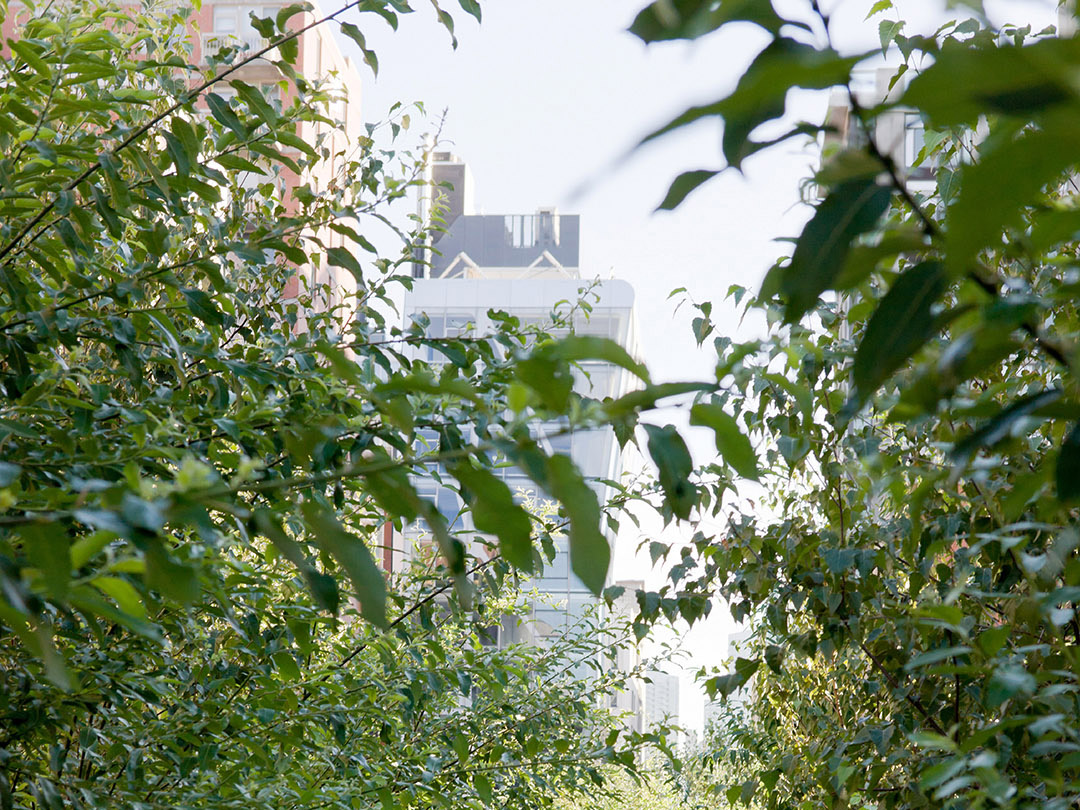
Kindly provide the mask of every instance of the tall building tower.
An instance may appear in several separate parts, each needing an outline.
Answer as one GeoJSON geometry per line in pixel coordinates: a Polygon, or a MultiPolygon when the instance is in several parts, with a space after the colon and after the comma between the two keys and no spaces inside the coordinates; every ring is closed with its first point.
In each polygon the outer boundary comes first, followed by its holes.
{"type": "MultiPolygon", "coordinates": [[[[628,283],[618,280],[593,282],[582,278],[580,267],[580,217],[544,207],[531,214],[476,214],[472,177],[467,165],[449,152],[434,153],[431,172],[435,193],[444,193],[444,229],[414,267],[414,289],[405,296],[403,313],[407,325],[424,315],[430,338],[491,332],[490,311],[502,311],[518,317],[523,323],[548,324],[553,309],[586,297],[592,312],[577,310],[569,316],[574,332],[611,338],[635,354],[634,292],[628,283]]],[[[555,559],[533,583],[542,595],[533,605],[532,621],[521,627],[504,625],[504,641],[525,640],[560,632],[577,621],[597,601],[571,570],[565,538],[559,545],[555,559]]],[[[621,452],[612,430],[564,433],[562,423],[540,426],[537,437],[546,451],[569,454],[602,500],[608,493],[602,479],[617,478],[621,471],[621,452]]],[[[605,363],[586,363],[576,379],[577,390],[595,398],[617,397],[631,390],[634,383],[630,373],[605,363]]],[[[428,478],[416,481],[447,516],[457,515],[457,494],[428,478]]],[[[511,491],[545,496],[522,471],[510,467],[501,471],[511,491]]],[[[425,360],[439,362],[439,353],[426,349],[425,360]]],[[[430,202],[421,201],[422,212],[430,202]]]]}
{"type": "Polygon", "coordinates": [[[645,688],[646,698],[647,716],[650,726],[667,722],[678,723],[680,714],[680,682],[678,676],[658,671],[648,673],[648,682],[645,688]]]}

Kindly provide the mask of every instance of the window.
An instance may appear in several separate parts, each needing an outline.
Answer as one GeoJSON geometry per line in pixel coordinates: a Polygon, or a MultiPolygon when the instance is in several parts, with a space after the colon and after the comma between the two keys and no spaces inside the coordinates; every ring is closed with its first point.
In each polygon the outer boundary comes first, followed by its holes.
{"type": "Polygon", "coordinates": [[[213,8],[213,31],[218,34],[233,33],[237,32],[237,19],[238,7],[217,5],[213,8]]]}
{"type": "MultiPolygon", "coordinates": [[[[476,316],[472,313],[430,315],[425,333],[428,338],[438,339],[445,338],[457,338],[470,333],[474,331],[476,316]]],[[[424,361],[438,363],[446,362],[447,356],[433,346],[425,346],[422,351],[424,361]]],[[[412,319],[418,320],[415,314],[412,319]]]]}
{"type": "MultiPolygon", "coordinates": [[[[226,48],[233,48],[250,52],[263,49],[266,45],[266,39],[257,31],[252,23],[252,16],[262,19],[276,17],[280,7],[276,5],[270,6],[243,4],[234,5],[221,3],[213,7],[213,31],[202,35],[202,51],[204,59],[213,57],[226,48]]],[[[266,58],[278,58],[271,53],[267,53],[266,58]]]]}
{"type": "Polygon", "coordinates": [[[214,6],[213,13],[214,34],[234,34],[247,45],[261,38],[252,23],[252,16],[259,18],[276,18],[280,6],[268,6],[244,4],[240,5],[226,5],[220,4],[214,6]]]}
{"type": "Polygon", "coordinates": [[[930,179],[933,175],[932,161],[926,159],[918,166],[919,157],[926,144],[926,135],[925,124],[919,114],[911,113],[906,113],[904,119],[904,166],[910,176],[916,179],[930,179]]]}

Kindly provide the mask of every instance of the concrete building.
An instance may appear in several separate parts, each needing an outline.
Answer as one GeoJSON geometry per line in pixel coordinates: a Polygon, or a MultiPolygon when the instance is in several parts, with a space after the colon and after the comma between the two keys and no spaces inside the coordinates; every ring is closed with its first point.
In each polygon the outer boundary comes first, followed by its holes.
{"type": "Polygon", "coordinates": [[[665,723],[678,724],[680,715],[680,681],[678,676],[662,672],[649,672],[645,690],[646,712],[647,719],[650,726],[665,723]]]}
{"type": "MultiPolygon", "coordinates": [[[[552,332],[556,334],[570,332],[609,337],[635,353],[636,339],[632,287],[622,280],[590,281],[582,278],[579,263],[580,218],[551,208],[524,215],[483,215],[476,212],[472,181],[466,163],[446,152],[433,154],[432,179],[436,188],[451,192],[442,200],[444,231],[436,237],[429,251],[416,258],[414,288],[404,298],[405,325],[425,317],[429,337],[481,334],[491,331],[490,311],[502,311],[516,316],[525,324],[548,324],[553,309],[562,308],[568,323],[552,332]],[[589,312],[574,308],[574,302],[583,297],[589,301],[589,312]]],[[[552,423],[539,427],[537,438],[546,451],[569,454],[603,500],[608,493],[600,479],[619,477],[622,453],[611,430],[564,433],[564,424],[552,423]]],[[[534,583],[540,592],[563,605],[548,609],[539,600],[535,607],[536,633],[544,636],[577,619],[594,599],[571,570],[564,540],[554,561],[534,583]]],[[[575,376],[575,389],[592,397],[618,397],[632,389],[635,381],[630,373],[606,363],[584,363],[575,376]]],[[[427,478],[418,482],[446,515],[457,515],[457,494],[427,478]]],[[[511,490],[543,496],[529,478],[513,467],[500,470],[511,490]]],[[[426,360],[439,363],[441,355],[429,348],[417,353],[426,360]]],[[[422,213],[432,203],[421,201],[422,213]]],[[[467,519],[459,528],[470,531],[467,519]]]]}
{"type": "MultiPolygon", "coordinates": [[[[593,281],[582,277],[580,265],[580,217],[544,207],[531,214],[485,215],[476,211],[473,182],[467,164],[447,152],[434,153],[429,178],[443,196],[441,200],[421,199],[420,214],[425,217],[434,208],[444,225],[430,247],[416,256],[414,289],[405,295],[403,306],[405,325],[422,319],[431,338],[493,332],[490,313],[497,310],[518,317],[523,324],[549,325],[553,310],[561,310],[566,323],[548,332],[596,335],[611,338],[635,354],[634,292],[628,283],[617,280],[593,281]],[[582,297],[589,302],[588,310],[575,306],[582,297]]],[[[602,607],[570,568],[567,539],[558,540],[555,557],[542,574],[525,585],[538,591],[521,623],[509,618],[500,629],[500,643],[529,642],[562,632],[602,607]]],[[[602,479],[618,479],[622,468],[621,450],[612,430],[566,431],[564,421],[537,426],[535,436],[545,451],[570,455],[603,503],[609,493],[602,479]]],[[[618,397],[630,391],[636,382],[630,373],[606,363],[585,362],[575,374],[575,391],[597,398],[618,397]]],[[[458,517],[460,502],[456,493],[428,476],[415,480],[423,496],[433,501],[454,524],[453,528],[468,534],[473,528],[468,515],[458,517]]],[[[547,498],[520,469],[507,467],[496,470],[519,497],[547,498]]],[[[643,691],[638,689],[624,698],[640,729],[644,708],[643,691]]],[[[438,351],[417,348],[415,355],[433,363],[443,360],[438,351]]],[[[415,534],[393,553],[407,556],[421,538],[415,534]]]]}
{"type": "MultiPolygon", "coordinates": [[[[824,136],[823,160],[827,161],[835,152],[845,148],[857,148],[866,144],[868,134],[861,125],[851,103],[851,94],[861,109],[869,110],[884,102],[897,100],[906,88],[906,75],[889,88],[896,73],[895,67],[881,67],[876,69],[858,70],[853,73],[850,96],[846,88],[838,88],[831,92],[825,123],[833,129],[824,136]]],[[[901,174],[908,182],[913,191],[933,190],[933,163],[918,161],[925,142],[925,124],[917,111],[891,107],[874,119],[870,134],[880,151],[891,158],[901,174]]]]}
{"type": "MultiPolygon", "coordinates": [[[[646,684],[643,678],[635,677],[630,679],[625,689],[609,696],[609,707],[614,714],[623,718],[628,729],[640,733],[648,732],[649,723],[646,684]]],[[[632,620],[638,613],[636,591],[644,588],[644,580],[622,580],[615,584],[624,588],[623,592],[614,602],[611,615],[624,620],[632,620]]],[[[618,650],[615,666],[621,671],[630,672],[638,668],[641,663],[640,652],[635,648],[624,647],[618,650]]]]}

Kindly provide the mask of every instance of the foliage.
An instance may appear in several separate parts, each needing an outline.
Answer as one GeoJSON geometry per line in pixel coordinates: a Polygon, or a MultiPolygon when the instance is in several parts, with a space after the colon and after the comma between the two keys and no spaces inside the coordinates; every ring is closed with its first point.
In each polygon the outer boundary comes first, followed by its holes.
{"type": "MultiPolygon", "coordinates": [[[[647,371],[609,340],[527,334],[506,314],[494,333],[444,341],[388,320],[395,294],[412,283],[408,269],[423,233],[401,233],[402,252],[392,259],[374,254],[370,229],[389,225],[382,208],[415,186],[419,165],[372,131],[333,155],[332,89],[295,71],[298,34],[316,24],[299,5],[253,24],[270,43],[253,55],[224,51],[203,68],[188,64],[187,11],[87,2],[11,7],[18,30],[7,40],[0,99],[0,704],[0,807],[249,807],[538,806],[563,787],[602,781],[599,762],[632,767],[637,738],[623,743],[589,687],[567,676],[580,666],[599,666],[621,641],[586,631],[543,648],[490,649],[482,631],[516,613],[514,579],[541,566],[553,534],[568,530],[574,572],[599,591],[610,553],[599,523],[609,511],[567,457],[546,455],[532,437],[535,424],[560,418],[567,431],[616,426],[624,436],[659,398],[698,386],[652,386],[647,371]],[[375,561],[386,524],[398,532],[422,523],[438,549],[429,566],[388,578],[375,561]],[[598,402],[570,390],[571,365],[593,359],[622,365],[642,379],[641,389],[618,401],[598,402]],[[426,474],[458,487],[486,537],[455,531],[413,483],[426,474]],[[557,516],[530,515],[493,470],[515,462],[559,502],[557,516]],[[265,94],[243,69],[257,60],[271,60],[279,78],[265,94]],[[445,363],[415,360],[416,346],[436,349],[445,363]]],[[[406,2],[353,3],[331,14],[374,12],[395,27],[406,2]]],[[[668,431],[655,444],[665,458],[682,440],[668,431]]],[[[602,668],[595,689],[616,688],[620,676],[602,668]]],[[[408,122],[400,110],[389,128],[394,135],[408,122]]]]}
{"type": "Polygon", "coordinates": [[[610,772],[603,793],[562,797],[556,807],[560,810],[686,810],[709,807],[702,796],[694,792],[694,786],[683,784],[672,778],[672,774],[665,770],[654,769],[637,778],[633,778],[624,772],[610,772]]]}
{"type": "MultiPolygon", "coordinates": [[[[731,498],[732,474],[720,460],[699,473],[696,517],[727,513],[727,528],[720,536],[702,529],[661,590],[642,595],[643,623],[684,599],[716,594],[759,629],[756,652],[706,683],[718,696],[749,689],[749,711],[720,732],[712,760],[723,766],[726,800],[773,808],[1074,807],[1080,799],[1080,626],[1076,612],[1080,567],[1076,501],[1080,489],[1077,282],[1080,278],[1075,139],[1080,111],[1072,77],[1080,59],[1080,39],[1011,27],[996,31],[981,17],[947,23],[930,37],[905,36],[888,0],[874,4],[870,15],[881,14],[882,46],[899,53],[893,94],[869,104],[850,90],[851,127],[865,136],[842,140],[833,123],[794,125],[781,118],[788,90],[850,84],[855,58],[838,55],[829,44],[829,20],[818,4],[656,2],[640,14],[632,30],[647,40],[700,37],[735,24],[757,24],[771,39],[729,96],[679,115],[659,133],[714,115],[724,119],[723,149],[730,167],[773,143],[816,131],[827,142],[826,159],[814,182],[822,193],[789,259],[776,264],[758,296],[733,288],[735,300],[765,315],[772,329],[765,340],[739,346],[715,337],[720,405],[755,442],[765,508],[731,498]],[[920,159],[933,179],[919,182],[875,124],[917,114],[927,126],[920,159]],[[782,135],[755,140],[756,126],[771,120],[782,135]]],[[[685,177],[677,180],[668,200],[688,194],[685,177]]],[[[704,309],[699,342],[716,328],[704,309]]]]}

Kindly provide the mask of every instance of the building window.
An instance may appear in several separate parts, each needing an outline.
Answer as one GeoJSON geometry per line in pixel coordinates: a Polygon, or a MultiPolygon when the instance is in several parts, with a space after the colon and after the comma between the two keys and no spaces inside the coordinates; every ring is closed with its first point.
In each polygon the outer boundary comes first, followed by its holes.
{"type": "Polygon", "coordinates": [[[245,4],[241,5],[229,5],[217,4],[213,10],[213,18],[214,34],[235,34],[247,45],[249,40],[253,41],[261,38],[252,23],[252,16],[262,19],[266,18],[275,19],[280,6],[267,6],[245,4]]]}
{"type": "Polygon", "coordinates": [[[933,177],[933,168],[931,160],[925,159],[919,164],[919,158],[926,144],[926,133],[925,124],[920,114],[906,113],[904,119],[904,167],[910,177],[917,179],[929,179],[933,177]]]}
{"type": "MultiPolygon", "coordinates": [[[[267,41],[254,27],[252,17],[263,19],[276,17],[280,6],[268,6],[244,4],[240,5],[218,4],[213,7],[213,31],[202,35],[203,58],[214,56],[224,48],[233,48],[249,51],[257,51],[266,47],[267,41]]],[[[277,58],[271,54],[267,54],[267,58],[277,58]]]]}

